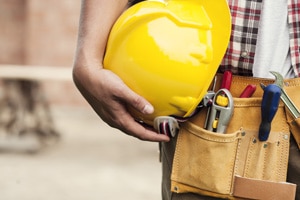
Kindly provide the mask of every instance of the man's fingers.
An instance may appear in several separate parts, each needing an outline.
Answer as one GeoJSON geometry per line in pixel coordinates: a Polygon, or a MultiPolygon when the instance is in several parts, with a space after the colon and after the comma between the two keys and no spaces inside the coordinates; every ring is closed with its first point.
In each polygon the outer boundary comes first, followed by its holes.
{"type": "Polygon", "coordinates": [[[144,98],[133,91],[125,85],[124,86],[121,90],[122,95],[120,96],[126,103],[140,112],[146,114],[152,114],[154,111],[154,109],[152,105],[144,98]]]}
{"type": "Polygon", "coordinates": [[[137,94],[133,91],[117,76],[110,71],[101,69],[101,70],[94,74],[92,73],[95,82],[99,81],[98,83],[99,87],[95,87],[95,84],[89,84],[94,87],[88,87],[84,85],[82,85],[80,81],[77,86],[95,111],[101,118],[104,121],[112,127],[116,128],[122,131],[127,134],[142,140],[149,141],[160,141],[165,142],[169,141],[169,137],[146,128],[134,120],[134,116],[131,116],[127,109],[127,105],[134,108],[138,111],[147,115],[153,113],[154,109],[152,105],[144,98],[137,94]],[[97,77],[94,75],[97,74],[97,77]],[[89,90],[85,89],[89,88],[89,90]]]}
{"type": "Polygon", "coordinates": [[[147,141],[158,142],[167,142],[171,139],[166,135],[162,134],[158,134],[158,133],[146,128],[138,123],[132,119],[133,120],[127,120],[126,125],[122,125],[125,130],[122,130],[125,132],[141,140],[147,141]]]}
{"type": "Polygon", "coordinates": [[[120,123],[121,128],[119,127],[122,131],[128,134],[141,140],[156,142],[167,142],[171,139],[167,136],[168,135],[160,134],[152,130],[148,129],[137,122],[129,115],[127,117],[123,116],[122,119],[124,119],[120,123]]]}

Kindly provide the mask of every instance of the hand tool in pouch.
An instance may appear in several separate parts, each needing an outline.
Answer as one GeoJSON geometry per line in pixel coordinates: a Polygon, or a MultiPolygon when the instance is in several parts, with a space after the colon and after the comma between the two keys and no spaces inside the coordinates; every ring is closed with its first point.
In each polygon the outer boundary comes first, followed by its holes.
{"type": "Polygon", "coordinates": [[[225,71],[223,75],[222,83],[221,84],[221,88],[215,95],[212,102],[212,105],[208,111],[205,126],[207,130],[216,132],[220,133],[224,133],[230,120],[233,113],[233,99],[231,94],[229,91],[231,85],[232,79],[232,73],[229,71],[225,71]]]}
{"type": "Polygon", "coordinates": [[[215,95],[210,111],[207,122],[206,128],[207,130],[219,133],[224,133],[231,118],[232,117],[234,105],[233,104],[233,99],[231,93],[226,89],[220,89],[215,95]]]}
{"type": "Polygon", "coordinates": [[[179,125],[177,119],[173,118],[175,117],[167,116],[159,116],[161,117],[156,117],[154,121],[154,126],[155,130],[157,130],[160,134],[164,134],[170,137],[175,137],[179,130],[179,125]]]}
{"type": "Polygon", "coordinates": [[[225,89],[230,90],[232,79],[232,72],[230,71],[225,71],[223,75],[221,86],[221,89],[225,89]]]}
{"type": "Polygon", "coordinates": [[[251,84],[247,85],[246,87],[240,95],[239,98],[248,98],[252,96],[256,89],[256,86],[251,84]]]}
{"type": "Polygon", "coordinates": [[[259,140],[262,141],[266,141],[268,138],[270,133],[271,127],[271,123],[277,111],[280,99],[281,93],[281,89],[278,85],[274,84],[271,84],[265,87],[262,83],[261,86],[262,87],[264,91],[262,100],[261,109],[261,121],[259,129],[259,140]]]}
{"type": "Polygon", "coordinates": [[[271,71],[270,73],[274,75],[276,79],[275,84],[279,86],[281,89],[281,99],[288,109],[294,118],[295,119],[300,117],[300,111],[298,109],[289,97],[285,91],[283,87],[284,86],[284,82],[283,78],[281,74],[277,72],[271,71]]]}

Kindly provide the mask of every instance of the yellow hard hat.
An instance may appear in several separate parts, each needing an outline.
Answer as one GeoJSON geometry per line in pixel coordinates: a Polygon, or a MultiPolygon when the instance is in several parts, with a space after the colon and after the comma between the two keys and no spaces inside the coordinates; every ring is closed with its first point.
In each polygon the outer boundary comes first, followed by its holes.
{"type": "Polygon", "coordinates": [[[154,107],[155,112],[151,115],[144,115],[132,109],[129,109],[135,118],[151,125],[155,117],[162,116],[170,116],[187,117],[191,115],[206,93],[211,82],[225,53],[229,40],[231,28],[231,23],[230,12],[226,0],[178,0],[160,1],[150,0],[138,3],[126,10],[118,19],[114,25],[109,36],[104,62],[104,68],[111,70],[115,73],[134,91],[148,100],[154,107]]]}

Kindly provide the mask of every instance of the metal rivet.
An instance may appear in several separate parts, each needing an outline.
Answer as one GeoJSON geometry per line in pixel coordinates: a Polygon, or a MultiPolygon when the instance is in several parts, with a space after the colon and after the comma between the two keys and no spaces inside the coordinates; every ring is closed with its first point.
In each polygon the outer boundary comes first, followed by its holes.
{"type": "Polygon", "coordinates": [[[284,82],[285,87],[286,86],[289,86],[289,82],[284,82]]]}
{"type": "Polygon", "coordinates": [[[289,136],[288,135],[284,135],[284,139],[287,140],[289,139],[289,136]]]}
{"type": "Polygon", "coordinates": [[[178,189],[175,185],[174,190],[177,191],[178,191],[178,189]]]}
{"type": "Polygon", "coordinates": [[[257,142],[256,138],[253,138],[252,142],[255,143],[257,142]]]}
{"type": "Polygon", "coordinates": [[[263,147],[266,148],[268,147],[268,144],[266,142],[263,147]]]}
{"type": "Polygon", "coordinates": [[[246,134],[245,130],[244,132],[243,130],[241,133],[242,136],[245,136],[246,134]]]}

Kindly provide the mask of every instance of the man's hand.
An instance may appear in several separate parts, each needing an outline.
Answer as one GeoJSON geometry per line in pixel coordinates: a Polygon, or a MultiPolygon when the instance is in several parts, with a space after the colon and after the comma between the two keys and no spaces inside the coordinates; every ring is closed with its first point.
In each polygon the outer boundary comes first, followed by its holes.
{"type": "Polygon", "coordinates": [[[153,112],[153,108],[150,103],[127,87],[119,77],[111,71],[104,69],[100,66],[96,67],[91,67],[75,65],[73,72],[73,78],[76,85],[82,94],[96,112],[102,119],[104,121],[111,126],[120,130],[127,134],[146,141],[161,141],[165,142],[169,141],[169,137],[165,135],[156,133],[156,132],[147,128],[136,122],[132,116],[128,112],[126,108],[129,105],[136,109],[140,112],[146,114],[150,114],[153,112]]]}
{"type": "Polygon", "coordinates": [[[104,69],[102,65],[109,33],[115,21],[128,6],[128,0],[82,0],[81,14],[80,19],[78,38],[77,48],[75,56],[73,72],[73,80],[79,90],[95,111],[107,124],[122,131],[127,134],[143,140],[152,141],[169,141],[168,136],[158,133],[143,126],[134,120],[134,118],[127,112],[127,107],[130,106],[145,114],[150,114],[154,111],[150,103],[127,87],[117,75],[108,70],[104,69]]]}

